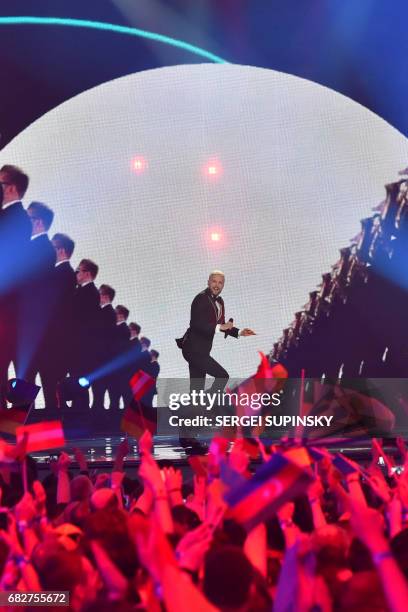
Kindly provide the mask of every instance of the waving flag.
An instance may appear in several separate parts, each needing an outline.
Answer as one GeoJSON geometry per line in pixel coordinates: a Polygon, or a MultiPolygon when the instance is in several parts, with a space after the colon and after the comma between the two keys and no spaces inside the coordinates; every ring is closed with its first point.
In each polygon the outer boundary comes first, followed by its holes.
{"type": "Polygon", "coordinates": [[[148,374],[142,370],[138,370],[129,381],[129,384],[132,391],[133,397],[136,401],[142,400],[144,396],[151,388],[155,383],[155,379],[148,374]]]}
{"type": "MultiPolygon", "coordinates": [[[[270,411],[270,407],[259,407],[259,398],[260,394],[271,394],[279,392],[283,387],[288,376],[287,370],[280,363],[271,364],[267,357],[261,352],[259,352],[261,361],[255,374],[248,378],[232,389],[226,389],[231,396],[231,403],[235,406],[235,411],[238,416],[266,414],[270,411]]],[[[247,427],[243,433],[245,437],[258,436],[262,433],[264,427],[256,427],[252,429],[247,427]]]]}
{"type": "Polygon", "coordinates": [[[13,407],[4,409],[0,409],[0,432],[8,433],[14,435],[16,434],[16,429],[25,423],[28,417],[28,416],[32,404],[25,406],[13,407]]]}
{"type": "Polygon", "coordinates": [[[23,442],[25,434],[27,437],[27,441],[26,452],[29,453],[34,451],[47,450],[53,448],[65,447],[65,439],[61,421],[56,420],[54,421],[45,421],[35,424],[18,427],[16,431],[17,443],[23,442]]]}
{"type": "Polygon", "coordinates": [[[156,433],[157,427],[157,413],[156,408],[145,406],[140,402],[134,399],[130,403],[124,412],[121,424],[121,430],[131,435],[138,440],[142,435],[146,429],[153,435],[156,433]]]}
{"type": "Polygon", "coordinates": [[[284,504],[304,492],[313,480],[313,475],[309,467],[305,467],[307,453],[304,448],[294,449],[290,457],[280,453],[275,453],[268,462],[264,463],[251,479],[240,484],[225,493],[224,498],[230,509],[228,516],[236,520],[250,530],[258,524],[266,520],[272,515],[284,504]]]}

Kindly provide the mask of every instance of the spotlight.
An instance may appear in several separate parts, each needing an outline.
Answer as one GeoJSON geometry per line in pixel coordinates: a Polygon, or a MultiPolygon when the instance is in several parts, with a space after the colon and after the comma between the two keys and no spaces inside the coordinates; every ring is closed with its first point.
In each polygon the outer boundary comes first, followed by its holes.
{"type": "Polygon", "coordinates": [[[204,175],[212,179],[215,179],[221,176],[223,169],[221,163],[216,159],[210,159],[205,165],[203,169],[204,175]]]}
{"type": "Polygon", "coordinates": [[[136,174],[140,174],[144,173],[148,166],[147,161],[144,157],[140,156],[133,158],[132,164],[132,168],[136,174]]]}
{"type": "Polygon", "coordinates": [[[83,388],[89,388],[90,384],[90,381],[85,377],[80,377],[78,380],[78,384],[83,388]]]}
{"type": "Polygon", "coordinates": [[[30,404],[34,401],[41,387],[21,379],[15,378],[8,381],[6,392],[6,400],[14,406],[22,406],[30,404]]]}
{"type": "Polygon", "coordinates": [[[219,227],[215,226],[205,229],[205,240],[209,248],[213,249],[214,248],[221,248],[225,246],[225,236],[223,230],[219,227]]]}

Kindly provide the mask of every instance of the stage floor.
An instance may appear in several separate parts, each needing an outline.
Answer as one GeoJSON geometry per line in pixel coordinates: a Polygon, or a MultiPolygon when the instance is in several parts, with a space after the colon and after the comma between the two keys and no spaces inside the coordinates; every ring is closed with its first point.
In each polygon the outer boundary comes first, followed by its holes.
{"type": "MultiPolygon", "coordinates": [[[[49,414],[39,410],[32,410],[28,419],[29,423],[47,420],[60,419],[63,423],[66,442],[64,449],[55,449],[31,453],[41,471],[49,469],[49,460],[57,457],[62,450],[68,453],[73,460],[72,469],[79,468],[74,459],[74,449],[78,448],[83,452],[91,468],[108,470],[112,468],[118,447],[125,435],[120,429],[120,423],[123,412],[110,415],[108,410],[102,419],[97,415],[92,415],[92,411],[80,414],[70,413],[49,414]]],[[[154,436],[154,458],[160,462],[171,462],[179,467],[188,466],[188,458],[177,437],[154,436]]],[[[331,439],[327,446],[332,452],[340,451],[357,461],[368,461],[371,456],[371,438],[340,440],[331,439]]],[[[131,468],[140,464],[140,459],[137,449],[137,442],[133,437],[128,436],[130,451],[125,461],[125,467],[131,468]]],[[[395,455],[397,450],[394,443],[385,439],[383,444],[391,455],[395,455]]],[[[209,443],[211,438],[204,439],[200,438],[203,442],[209,443]]],[[[312,445],[321,445],[315,441],[312,445]]]]}
{"type": "MultiPolygon", "coordinates": [[[[124,434],[111,436],[98,434],[85,437],[67,439],[64,451],[73,457],[74,448],[80,449],[84,454],[88,462],[96,467],[102,464],[112,464],[115,458],[117,449],[120,443],[124,438],[124,434]]],[[[185,461],[186,457],[184,449],[180,447],[178,441],[170,438],[158,436],[154,438],[154,456],[156,460],[185,461]]],[[[47,463],[59,454],[59,449],[54,450],[40,451],[31,453],[38,463],[47,463]]],[[[126,459],[126,464],[138,464],[140,460],[136,442],[133,438],[128,437],[130,451],[126,459]]]]}

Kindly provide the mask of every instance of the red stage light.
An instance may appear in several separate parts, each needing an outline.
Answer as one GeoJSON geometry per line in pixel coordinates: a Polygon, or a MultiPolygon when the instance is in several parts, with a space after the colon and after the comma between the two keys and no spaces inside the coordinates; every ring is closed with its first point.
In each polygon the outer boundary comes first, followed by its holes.
{"type": "Polygon", "coordinates": [[[207,230],[206,235],[206,241],[208,245],[212,248],[216,248],[221,247],[225,245],[225,237],[223,232],[221,228],[217,227],[212,227],[207,230]]]}
{"type": "Polygon", "coordinates": [[[205,175],[212,178],[217,178],[222,174],[223,168],[222,170],[222,166],[220,163],[217,159],[210,159],[205,165],[203,170],[205,175]]]}
{"type": "Polygon", "coordinates": [[[146,170],[148,166],[147,161],[144,157],[140,156],[133,158],[132,165],[132,167],[135,173],[138,174],[142,174],[146,170]]]}

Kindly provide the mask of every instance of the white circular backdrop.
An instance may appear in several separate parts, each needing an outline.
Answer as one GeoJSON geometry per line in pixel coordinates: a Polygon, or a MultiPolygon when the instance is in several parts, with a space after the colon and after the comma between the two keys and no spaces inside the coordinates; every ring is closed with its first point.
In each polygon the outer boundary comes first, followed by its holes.
{"type": "Polygon", "coordinates": [[[170,67],[137,73],[104,84],[75,97],[37,120],[0,152],[0,162],[20,165],[31,177],[25,202],[41,200],[55,209],[55,221],[50,233],[67,232],[76,242],[73,266],[84,256],[93,259],[100,267],[97,283],[110,283],[117,291],[116,303],[124,304],[131,310],[130,321],[138,321],[160,355],[162,377],[187,376],[188,368],[174,342],[188,327],[191,299],[205,287],[210,269],[223,269],[227,277],[224,292],[227,319],[232,316],[238,326],[251,326],[257,333],[256,337],[224,340],[221,334],[216,338],[213,353],[233,376],[243,377],[253,372],[258,362],[257,349],[268,351],[322,277],[338,259],[338,253],[360,229],[359,219],[371,215],[371,208],[384,198],[384,184],[396,180],[398,171],[408,163],[408,140],[380,118],[349,99],[319,85],[286,74],[246,66],[205,64],[170,67]],[[213,158],[223,167],[219,176],[207,177],[201,169],[213,158]],[[145,173],[137,174],[132,169],[132,159],[141,155],[149,162],[145,173]],[[224,238],[219,244],[208,241],[208,232],[215,227],[221,229],[224,238]]]}

